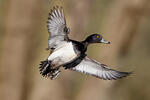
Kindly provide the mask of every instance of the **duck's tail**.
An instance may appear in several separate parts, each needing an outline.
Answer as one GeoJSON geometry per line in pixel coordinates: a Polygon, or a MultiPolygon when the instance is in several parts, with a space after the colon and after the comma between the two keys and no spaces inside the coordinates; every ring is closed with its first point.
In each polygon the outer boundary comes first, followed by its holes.
{"type": "Polygon", "coordinates": [[[41,72],[39,73],[43,75],[41,76],[47,76],[51,71],[51,65],[49,61],[47,60],[43,61],[41,61],[39,69],[41,69],[39,71],[41,72]]]}
{"type": "Polygon", "coordinates": [[[50,77],[51,80],[55,79],[56,78],[57,78],[60,73],[60,71],[59,66],[55,68],[52,68],[51,63],[50,61],[46,60],[45,61],[41,61],[39,69],[40,69],[40,74],[42,74],[42,76],[46,77],[50,77]]]}

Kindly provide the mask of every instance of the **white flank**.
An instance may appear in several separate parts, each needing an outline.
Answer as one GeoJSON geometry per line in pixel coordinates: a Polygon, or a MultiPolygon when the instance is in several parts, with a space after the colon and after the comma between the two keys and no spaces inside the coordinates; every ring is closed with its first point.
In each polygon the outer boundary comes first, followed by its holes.
{"type": "Polygon", "coordinates": [[[60,65],[68,62],[72,60],[76,57],[77,57],[77,55],[74,51],[73,46],[71,42],[64,42],[66,43],[62,43],[64,44],[62,45],[56,49],[54,51],[48,58],[48,60],[53,62],[53,64],[60,65]]]}

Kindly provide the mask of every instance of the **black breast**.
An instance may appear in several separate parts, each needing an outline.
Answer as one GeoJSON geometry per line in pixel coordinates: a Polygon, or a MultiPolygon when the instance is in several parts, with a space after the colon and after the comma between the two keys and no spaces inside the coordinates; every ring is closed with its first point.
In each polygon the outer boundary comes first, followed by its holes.
{"type": "Polygon", "coordinates": [[[74,41],[76,40],[71,40],[73,44],[75,52],[78,54],[82,54],[86,52],[87,48],[82,42],[74,41]]]}

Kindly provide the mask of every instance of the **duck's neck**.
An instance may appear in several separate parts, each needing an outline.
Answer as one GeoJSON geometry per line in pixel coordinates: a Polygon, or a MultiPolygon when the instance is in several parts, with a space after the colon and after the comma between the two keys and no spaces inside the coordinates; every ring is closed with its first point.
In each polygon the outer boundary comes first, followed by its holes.
{"type": "Polygon", "coordinates": [[[93,37],[89,36],[83,41],[82,42],[87,48],[88,45],[92,43],[92,38],[93,37]]]}
{"type": "Polygon", "coordinates": [[[86,41],[82,41],[83,45],[84,43],[85,48],[87,48],[89,44],[90,43],[86,41]]]}

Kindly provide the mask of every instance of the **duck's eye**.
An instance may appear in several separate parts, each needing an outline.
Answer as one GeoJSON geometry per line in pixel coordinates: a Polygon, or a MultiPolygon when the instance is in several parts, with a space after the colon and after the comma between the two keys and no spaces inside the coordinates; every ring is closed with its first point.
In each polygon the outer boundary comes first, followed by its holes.
{"type": "Polygon", "coordinates": [[[100,36],[98,35],[95,37],[100,38],[100,36]]]}

